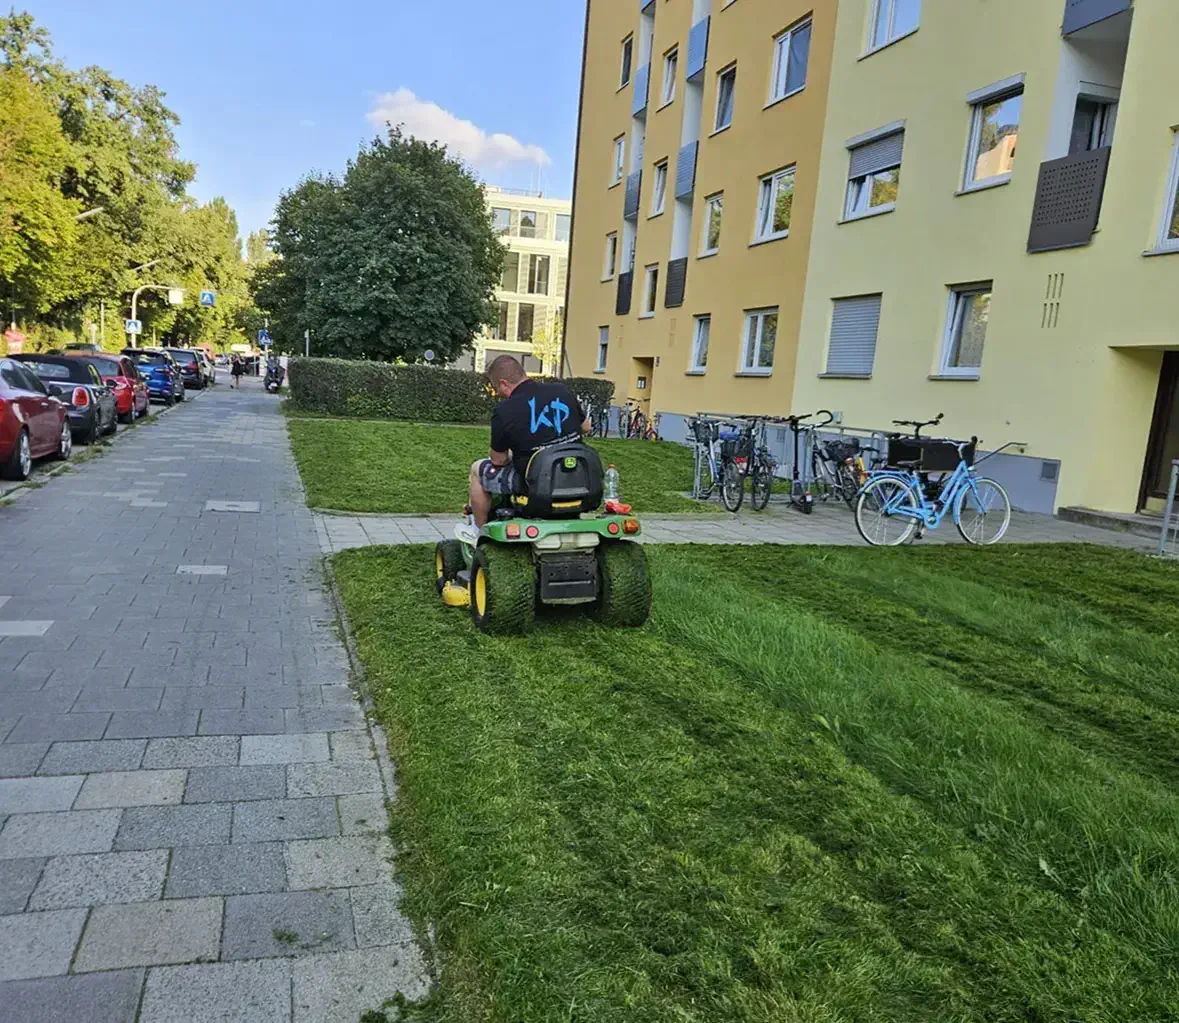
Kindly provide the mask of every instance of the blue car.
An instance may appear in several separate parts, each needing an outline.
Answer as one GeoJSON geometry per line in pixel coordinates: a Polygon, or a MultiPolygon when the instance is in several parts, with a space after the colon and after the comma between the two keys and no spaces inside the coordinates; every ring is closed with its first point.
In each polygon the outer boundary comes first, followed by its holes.
{"type": "Polygon", "coordinates": [[[134,360],[139,372],[146,382],[151,400],[170,404],[184,400],[184,384],[179,370],[169,353],[163,350],[154,348],[125,348],[122,353],[134,360]]]}

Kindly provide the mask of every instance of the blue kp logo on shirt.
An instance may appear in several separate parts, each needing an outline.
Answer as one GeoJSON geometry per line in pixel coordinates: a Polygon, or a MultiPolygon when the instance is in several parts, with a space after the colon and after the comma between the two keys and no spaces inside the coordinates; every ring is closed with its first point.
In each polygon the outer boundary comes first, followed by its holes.
{"type": "Polygon", "coordinates": [[[569,418],[570,410],[568,406],[557,397],[552,400],[538,412],[536,406],[536,397],[528,399],[530,411],[530,433],[535,434],[543,427],[548,427],[560,434],[564,422],[569,418]]]}

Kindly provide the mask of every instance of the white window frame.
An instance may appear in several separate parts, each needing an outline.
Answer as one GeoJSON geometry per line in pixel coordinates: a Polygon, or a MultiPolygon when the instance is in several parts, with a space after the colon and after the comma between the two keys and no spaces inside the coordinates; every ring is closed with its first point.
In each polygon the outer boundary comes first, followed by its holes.
{"type": "Polygon", "coordinates": [[[652,188],[652,205],[649,217],[655,217],[664,214],[666,207],[666,198],[669,168],[669,161],[665,159],[654,165],[654,170],[652,188]]]}
{"type": "Polygon", "coordinates": [[[620,68],[619,89],[627,87],[633,79],[634,74],[635,56],[634,38],[633,34],[623,39],[620,46],[620,68]],[[629,45],[630,51],[630,62],[628,68],[625,56],[629,45]]]}
{"type": "Polygon", "coordinates": [[[1165,195],[1163,212],[1157,237],[1157,250],[1165,252],[1179,251],[1179,238],[1173,239],[1168,237],[1171,223],[1179,203],[1179,131],[1174,131],[1170,168],[1167,181],[1167,190],[1165,195]]]}
{"type": "MultiPolygon", "coordinates": [[[[983,111],[985,107],[1004,102],[1009,99],[1024,96],[1024,88],[1021,75],[1019,84],[1008,88],[1000,88],[981,94],[974,94],[969,98],[971,103],[971,118],[966,165],[964,171],[962,190],[967,191],[979,190],[1004,184],[1011,180],[1012,172],[1007,172],[985,178],[974,178],[974,174],[980,154],[983,111]]],[[[1021,104],[1020,128],[1022,131],[1022,117],[1023,113],[1021,104]]]]}
{"type": "Polygon", "coordinates": [[[714,118],[713,134],[725,130],[732,125],[735,114],[735,96],[737,64],[733,63],[717,72],[717,91],[714,118]],[[729,114],[729,120],[723,124],[720,121],[722,106],[722,87],[724,79],[731,74],[733,78],[732,97],[729,114]]]}
{"type": "MultiPolygon", "coordinates": [[[[762,366],[757,363],[762,343],[766,316],[772,315],[776,318],[780,317],[779,307],[766,307],[766,308],[746,310],[743,325],[741,349],[741,362],[738,375],[770,375],[773,371],[773,362],[768,366],[762,366]],[[750,336],[750,325],[753,320],[757,320],[757,329],[751,345],[750,336]]],[[[777,351],[777,337],[775,337],[775,356],[777,351]]]]}
{"type": "Polygon", "coordinates": [[[604,373],[607,369],[609,337],[609,326],[600,326],[597,353],[597,362],[594,372],[599,373],[604,373]]]}
{"type": "Polygon", "coordinates": [[[794,34],[805,28],[811,28],[813,41],[812,19],[808,17],[774,37],[774,55],[769,99],[766,106],[771,105],[804,91],[807,84],[806,80],[799,86],[786,92],[785,87],[789,74],[790,44],[794,34]],[[779,81],[783,91],[778,93],[779,81]],[[783,62],[785,57],[785,67],[783,62]]]}
{"type": "Polygon", "coordinates": [[[895,27],[897,0],[872,0],[868,25],[868,36],[866,52],[870,53],[885,47],[916,32],[920,26],[921,14],[919,10],[917,26],[897,35],[895,27]],[[880,13],[887,7],[888,11],[888,24],[884,39],[879,42],[875,41],[876,29],[880,13]]]}
{"type": "Polygon", "coordinates": [[[704,257],[713,255],[719,252],[720,240],[720,235],[723,231],[723,207],[724,191],[706,197],[704,201],[704,207],[703,228],[699,256],[704,257]],[[718,240],[715,246],[709,248],[710,229],[714,210],[719,212],[721,219],[721,232],[718,232],[718,240]]]}
{"type": "Polygon", "coordinates": [[[610,187],[614,187],[621,183],[625,174],[625,157],[626,135],[624,134],[613,139],[611,183],[610,187]]]}
{"type": "Polygon", "coordinates": [[[646,265],[644,269],[642,300],[641,310],[638,318],[642,319],[654,317],[657,306],[658,276],[660,263],[646,265]]]}
{"type": "Polygon", "coordinates": [[[616,277],[619,252],[618,246],[619,240],[617,231],[606,234],[603,271],[602,281],[612,280],[616,277]]]}
{"type": "MultiPolygon", "coordinates": [[[[971,380],[980,379],[981,367],[964,367],[949,365],[956,339],[961,333],[966,304],[963,299],[984,294],[991,295],[993,303],[994,281],[952,286],[949,290],[946,319],[941,348],[938,376],[971,380]]],[[[985,336],[983,348],[985,354],[985,336]]]]}
{"type": "Polygon", "coordinates": [[[785,229],[777,232],[773,231],[773,218],[779,183],[789,179],[793,186],[797,166],[792,165],[763,176],[759,179],[759,188],[754,237],[754,244],[788,237],[790,232],[789,226],[785,229]]]}
{"type": "Polygon", "coordinates": [[[689,374],[703,375],[707,369],[707,343],[710,339],[711,325],[711,313],[694,316],[694,331],[689,370],[689,374]],[[702,335],[706,342],[704,362],[700,361],[700,344],[702,335]]]}
{"type": "Polygon", "coordinates": [[[895,169],[899,172],[901,164],[897,164],[893,167],[889,167],[858,178],[849,178],[845,205],[844,220],[854,220],[895,211],[896,201],[884,203],[877,206],[866,205],[860,208],[860,201],[865,195],[870,203],[873,184],[877,176],[895,169]]]}
{"type": "Polygon", "coordinates": [[[676,93],[676,81],[678,73],[678,45],[663,55],[663,76],[661,88],[661,98],[660,107],[666,106],[674,101],[676,93]]]}

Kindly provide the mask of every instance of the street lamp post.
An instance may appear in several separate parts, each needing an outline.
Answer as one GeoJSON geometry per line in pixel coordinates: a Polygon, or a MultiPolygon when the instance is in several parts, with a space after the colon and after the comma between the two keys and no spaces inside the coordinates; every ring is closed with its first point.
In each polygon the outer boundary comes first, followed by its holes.
{"type": "MultiPolygon", "coordinates": [[[[180,290],[171,285],[151,284],[144,284],[133,291],[131,302],[131,314],[130,318],[133,322],[138,319],[137,314],[137,303],[140,293],[145,290],[162,290],[170,292],[180,290]]],[[[137,335],[128,333],[130,341],[130,347],[137,348],[137,335]]]]}

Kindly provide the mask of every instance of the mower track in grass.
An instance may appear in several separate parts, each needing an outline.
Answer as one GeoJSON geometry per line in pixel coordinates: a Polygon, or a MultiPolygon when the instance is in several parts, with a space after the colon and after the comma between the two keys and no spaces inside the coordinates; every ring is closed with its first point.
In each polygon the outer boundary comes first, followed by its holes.
{"type": "MultiPolygon", "coordinates": [[[[1106,570],[1122,577],[1095,601],[1073,602],[1067,577],[1038,596],[1007,575],[1091,577],[1083,549],[833,551],[829,548],[694,548],[649,547],[655,590],[653,619],[643,630],[609,630],[571,614],[542,617],[528,639],[482,637],[462,612],[442,608],[433,595],[432,548],[378,548],[342,553],[332,562],[374,695],[398,760],[401,794],[394,821],[410,911],[435,925],[444,970],[430,1019],[517,1021],[1003,1021],[1171,1020],[1179,1007],[1176,797],[1162,770],[1149,770],[1151,736],[1076,726],[1070,703],[1050,704],[1062,720],[1049,720],[1002,672],[1020,643],[1067,624],[1067,637],[1038,644],[1042,689],[1077,690],[1102,650],[1138,681],[1132,699],[1169,714],[1170,693],[1141,658],[1164,657],[1168,638],[1146,629],[1129,636],[1123,622],[1160,619],[1137,607],[1118,613],[1115,592],[1170,592],[1176,568],[1126,553],[1099,552],[1106,570]],[[996,685],[979,684],[989,648],[996,651],[996,685]],[[933,658],[927,641],[953,654],[933,658]]],[[[1105,677],[1097,693],[1119,695],[1105,677]]]]}

